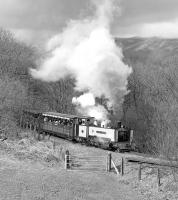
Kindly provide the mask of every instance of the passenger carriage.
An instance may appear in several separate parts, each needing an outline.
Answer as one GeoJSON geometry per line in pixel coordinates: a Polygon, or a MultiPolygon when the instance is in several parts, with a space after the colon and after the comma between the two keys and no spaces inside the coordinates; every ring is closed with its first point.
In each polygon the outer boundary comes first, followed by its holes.
{"type": "MultiPolygon", "coordinates": [[[[42,112],[40,113],[34,112],[34,120],[36,124],[38,119],[38,131],[42,133],[46,133],[52,135],[70,140],[73,140],[98,147],[107,148],[118,150],[131,150],[131,145],[133,137],[133,132],[125,128],[119,122],[117,127],[109,128],[111,127],[103,127],[95,125],[95,118],[93,117],[77,115],[73,115],[54,112],[42,112]]],[[[29,113],[31,119],[33,111],[31,112],[25,112],[27,121],[29,121],[29,115],[27,118],[27,113],[29,113]]]]}

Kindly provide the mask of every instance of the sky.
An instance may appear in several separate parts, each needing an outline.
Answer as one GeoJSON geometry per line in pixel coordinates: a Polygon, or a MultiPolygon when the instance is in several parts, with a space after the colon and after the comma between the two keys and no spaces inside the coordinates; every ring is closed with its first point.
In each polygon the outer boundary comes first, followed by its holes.
{"type": "MultiPolygon", "coordinates": [[[[80,19],[92,14],[92,8],[89,0],[0,0],[0,27],[6,28],[14,32],[15,36],[19,39],[27,42],[28,43],[37,44],[45,41],[62,30],[70,19],[80,19]]],[[[120,12],[115,17],[111,27],[111,31],[114,36],[123,37],[139,36],[144,37],[150,37],[155,36],[159,37],[174,38],[178,38],[178,0],[115,0],[119,2],[120,8],[120,12]]]]}

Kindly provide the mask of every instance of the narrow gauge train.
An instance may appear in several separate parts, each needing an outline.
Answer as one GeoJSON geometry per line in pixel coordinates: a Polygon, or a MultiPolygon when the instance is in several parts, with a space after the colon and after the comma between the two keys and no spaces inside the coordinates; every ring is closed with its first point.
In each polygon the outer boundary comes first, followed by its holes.
{"type": "Polygon", "coordinates": [[[44,112],[28,111],[24,111],[23,116],[21,120],[21,124],[27,124],[33,127],[37,127],[37,130],[39,133],[48,134],[75,141],[98,147],[110,149],[120,151],[130,151],[133,137],[133,131],[123,127],[119,122],[117,127],[113,128],[107,127],[102,127],[95,124],[95,118],[93,117],[74,115],[65,114],[54,112],[44,112]]]}

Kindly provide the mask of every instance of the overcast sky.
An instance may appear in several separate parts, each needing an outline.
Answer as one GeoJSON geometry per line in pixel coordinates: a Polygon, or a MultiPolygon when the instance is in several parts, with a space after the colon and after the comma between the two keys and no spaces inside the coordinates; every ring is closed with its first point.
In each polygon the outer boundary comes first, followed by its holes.
{"type": "MultiPolygon", "coordinates": [[[[71,19],[78,19],[86,16],[92,11],[88,0],[0,0],[0,26],[14,31],[17,37],[28,42],[34,43],[40,41],[44,41],[51,36],[62,30],[66,23],[71,19]]],[[[147,37],[152,36],[173,37],[178,37],[178,0],[121,0],[120,5],[122,11],[120,16],[115,17],[112,27],[112,31],[113,35],[125,37],[130,36],[142,36],[147,37]]]]}

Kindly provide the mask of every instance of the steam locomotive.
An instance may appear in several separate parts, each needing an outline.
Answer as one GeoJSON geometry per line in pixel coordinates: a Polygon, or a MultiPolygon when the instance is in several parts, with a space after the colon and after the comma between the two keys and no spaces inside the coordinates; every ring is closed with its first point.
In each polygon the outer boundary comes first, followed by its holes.
{"type": "Polygon", "coordinates": [[[118,121],[117,127],[108,127],[105,125],[97,125],[94,117],[74,115],[65,114],[54,112],[44,112],[28,111],[24,111],[20,122],[22,126],[30,127],[32,129],[36,129],[39,133],[43,134],[47,134],[59,137],[78,142],[102,148],[119,151],[129,151],[132,149],[133,131],[126,128],[118,121]]]}

